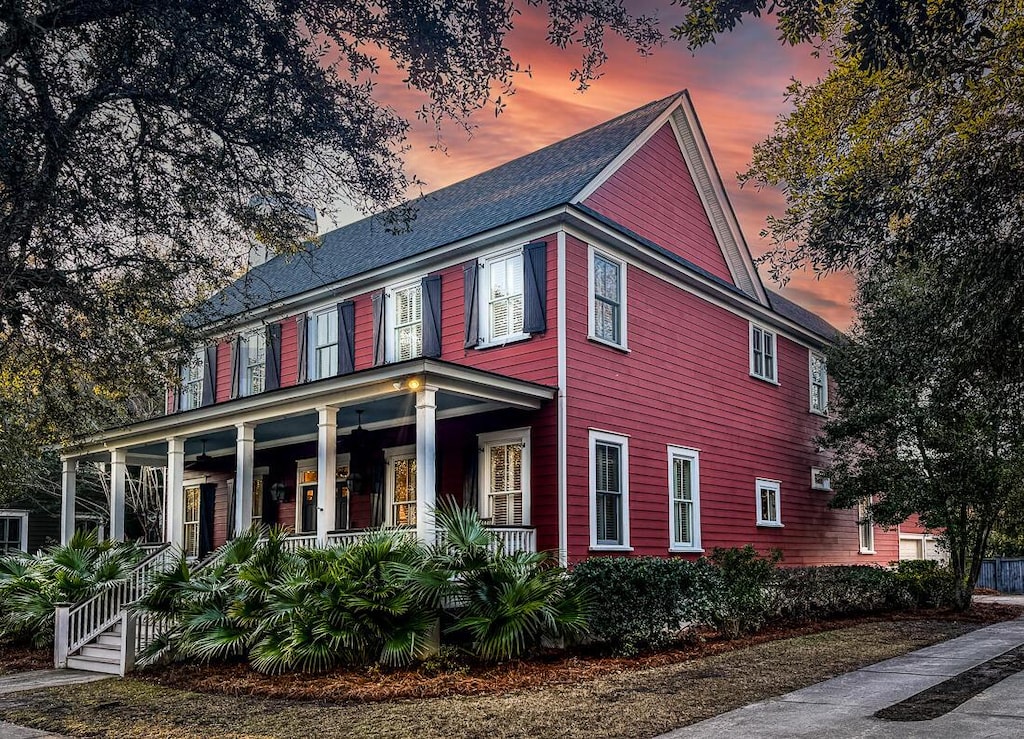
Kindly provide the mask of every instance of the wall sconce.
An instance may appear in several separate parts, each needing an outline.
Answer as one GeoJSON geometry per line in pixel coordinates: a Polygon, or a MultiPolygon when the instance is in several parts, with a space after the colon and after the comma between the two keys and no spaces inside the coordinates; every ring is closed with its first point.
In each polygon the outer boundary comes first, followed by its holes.
{"type": "Polygon", "coordinates": [[[287,493],[287,489],[285,485],[279,481],[270,486],[269,492],[270,498],[273,502],[280,503],[285,500],[287,493]]]}
{"type": "Polygon", "coordinates": [[[414,392],[422,388],[423,384],[422,380],[416,376],[402,380],[397,380],[392,383],[395,390],[407,389],[414,392]]]}

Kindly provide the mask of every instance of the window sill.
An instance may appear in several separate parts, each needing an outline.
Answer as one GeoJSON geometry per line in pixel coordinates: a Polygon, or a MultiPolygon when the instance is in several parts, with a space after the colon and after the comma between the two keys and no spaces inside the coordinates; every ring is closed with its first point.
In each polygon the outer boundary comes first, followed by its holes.
{"type": "Polygon", "coordinates": [[[749,375],[752,378],[764,383],[776,386],[780,386],[780,382],[776,379],[772,379],[750,372],[749,375]]]}
{"type": "Polygon", "coordinates": [[[597,337],[593,335],[588,335],[588,340],[595,343],[600,344],[627,354],[632,352],[631,351],[626,344],[620,344],[597,337]]]}
{"type": "Polygon", "coordinates": [[[818,410],[811,408],[808,413],[825,418],[828,418],[828,414],[827,410],[825,411],[818,410]]]}
{"type": "Polygon", "coordinates": [[[631,552],[635,550],[632,546],[624,545],[593,545],[589,547],[589,551],[596,552],[631,552]]]}
{"type": "Polygon", "coordinates": [[[668,549],[668,553],[704,553],[705,549],[701,547],[691,547],[673,546],[668,549]]]}
{"type": "Polygon", "coordinates": [[[498,341],[491,341],[479,343],[472,349],[478,350],[482,350],[501,347],[523,341],[529,340],[533,336],[530,334],[524,333],[508,337],[498,341]]]}
{"type": "Polygon", "coordinates": [[[864,555],[875,555],[876,551],[872,549],[870,550],[861,548],[859,551],[859,554],[864,555]]]}
{"type": "Polygon", "coordinates": [[[784,528],[784,524],[780,522],[772,522],[758,521],[756,525],[763,528],[784,528]]]}

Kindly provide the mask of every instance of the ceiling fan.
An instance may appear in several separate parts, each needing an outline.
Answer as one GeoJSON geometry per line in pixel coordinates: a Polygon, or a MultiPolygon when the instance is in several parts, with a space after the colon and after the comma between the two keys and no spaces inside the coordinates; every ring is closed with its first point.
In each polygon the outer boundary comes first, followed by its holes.
{"type": "Polygon", "coordinates": [[[201,439],[202,447],[202,452],[193,460],[185,463],[185,469],[190,470],[207,467],[214,461],[214,458],[206,453],[206,439],[201,439]]]}

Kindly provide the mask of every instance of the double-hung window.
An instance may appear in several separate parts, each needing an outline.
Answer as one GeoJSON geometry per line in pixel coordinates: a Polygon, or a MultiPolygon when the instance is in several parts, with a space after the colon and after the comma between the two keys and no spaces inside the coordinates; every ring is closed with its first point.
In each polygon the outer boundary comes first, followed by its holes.
{"type": "Polygon", "coordinates": [[[185,554],[190,557],[199,557],[200,532],[201,488],[196,485],[184,488],[184,515],[183,519],[184,539],[183,546],[185,554]]]}
{"type": "Polygon", "coordinates": [[[478,435],[482,458],[481,463],[481,514],[492,524],[498,526],[522,526],[530,524],[529,473],[529,428],[478,435]]]}
{"type": "Polygon", "coordinates": [[[182,368],[182,384],[180,410],[185,411],[198,408],[202,405],[204,364],[204,352],[201,348],[189,358],[182,368]]]}
{"type": "Polygon", "coordinates": [[[0,515],[0,555],[18,551],[27,551],[28,512],[21,510],[1,510],[0,515]]]}
{"type": "Polygon", "coordinates": [[[482,281],[483,292],[481,304],[483,313],[482,328],[482,339],[484,343],[500,343],[526,336],[523,332],[524,310],[524,263],[522,247],[510,252],[504,252],[483,260],[482,281]]]}
{"type": "Polygon", "coordinates": [[[759,479],[756,482],[757,526],[778,527],[782,526],[781,516],[780,483],[774,480],[759,479]]]}
{"type": "Polygon", "coordinates": [[[416,280],[393,287],[387,291],[389,310],[388,355],[391,361],[397,362],[422,356],[423,322],[423,308],[422,279],[416,280]]]}
{"type": "Polygon", "coordinates": [[[338,310],[333,306],[327,309],[313,313],[310,318],[309,325],[309,355],[310,379],[320,379],[336,375],[338,371],[339,342],[338,310]]]}
{"type": "Polygon", "coordinates": [[[592,339],[622,348],[626,348],[626,270],[625,263],[597,250],[591,248],[589,284],[590,302],[589,334],[592,339]]]}
{"type": "Polygon", "coordinates": [[[240,343],[242,354],[242,378],[241,394],[247,396],[262,393],[265,387],[266,337],[266,331],[261,328],[244,335],[240,343]]]}
{"type": "Polygon", "coordinates": [[[870,506],[870,500],[866,499],[859,502],[857,509],[858,514],[859,546],[860,553],[865,554],[874,554],[874,524],[870,506]]]}
{"type": "Polygon", "coordinates": [[[387,461],[387,489],[390,506],[388,524],[397,527],[410,527],[416,525],[417,517],[417,464],[414,446],[384,450],[387,461]]]}
{"type": "Polygon", "coordinates": [[[819,352],[811,351],[809,355],[810,410],[812,413],[827,414],[828,396],[827,366],[825,356],[819,352]]]}
{"type": "Polygon", "coordinates": [[[670,551],[701,551],[699,488],[699,454],[697,450],[682,447],[670,446],[668,452],[670,539],[670,551]]]}
{"type": "Polygon", "coordinates": [[[775,333],[755,324],[750,324],[750,375],[770,382],[777,383],[777,338],[775,333]]]}
{"type": "Polygon", "coordinates": [[[628,446],[628,437],[594,430],[590,431],[590,490],[591,512],[591,548],[629,549],[628,446]]]}

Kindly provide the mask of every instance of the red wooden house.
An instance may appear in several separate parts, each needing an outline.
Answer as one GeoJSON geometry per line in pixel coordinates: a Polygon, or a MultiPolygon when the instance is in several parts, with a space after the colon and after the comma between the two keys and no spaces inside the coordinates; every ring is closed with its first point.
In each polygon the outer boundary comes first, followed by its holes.
{"type": "Polygon", "coordinates": [[[125,464],[166,464],[166,539],[200,556],[255,520],[289,527],[301,543],[350,541],[372,526],[408,527],[425,539],[432,538],[431,508],[444,495],[478,509],[509,549],[549,549],[570,563],[595,554],[694,555],[723,545],[782,549],[785,564],[888,562],[899,557],[899,533],[875,529],[854,511],[830,510],[827,480],[816,472],[827,462],[814,441],[828,406],[828,381],[822,350],[836,333],[825,321],[763,287],[734,215],[686,92],[644,106],[582,133],[422,198],[410,232],[392,235],[376,217],[338,229],[299,256],[271,258],[211,300],[202,319],[209,342],[183,365],[181,388],[169,393],[167,415],[106,432],[65,451],[64,538],[73,530],[76,461],[84,459],[111,463],[112,533],[123,537],[125,464]]]}

